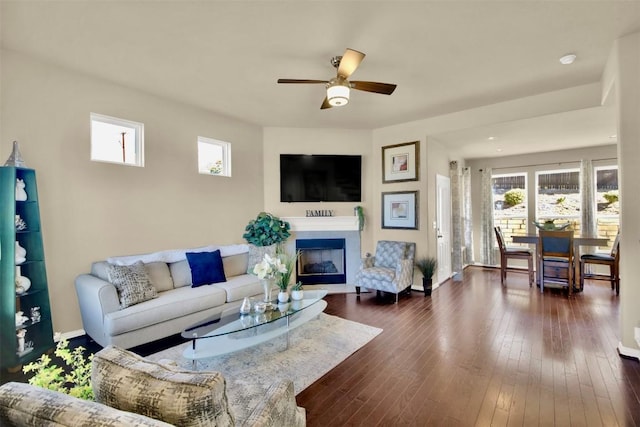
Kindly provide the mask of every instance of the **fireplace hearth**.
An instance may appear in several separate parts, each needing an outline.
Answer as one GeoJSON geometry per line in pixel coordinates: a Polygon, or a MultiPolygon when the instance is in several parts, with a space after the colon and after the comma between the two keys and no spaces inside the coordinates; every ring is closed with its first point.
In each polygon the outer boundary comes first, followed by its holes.
{"type": "Polygon", "coordinates": [[[296,281],[300,281],[303,285],[322,284],[333,284],[346,283],[346,261],[345,254],[346,244],[345,239],[327,239],[316,238],[312,239],[296,239],[296,251],[300,252],[296,270],[296,281]]]}

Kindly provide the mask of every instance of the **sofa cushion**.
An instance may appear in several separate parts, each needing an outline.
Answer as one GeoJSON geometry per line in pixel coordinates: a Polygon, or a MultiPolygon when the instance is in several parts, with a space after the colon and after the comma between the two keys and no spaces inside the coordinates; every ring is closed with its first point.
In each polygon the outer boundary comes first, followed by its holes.
{"type": "Polygon", "coordinates": [[[226,302],[229,302],[241,300],[245,297],[252,296],[263,293],[263,288],[260,280],[256,276],[244,274],[246,275],[237,276],[227,282],[214,284],[213,286],[225,290],[226,294],[226,302]]]}
{"type": "Polygon", "coordinates": [[[276,250],[276,245],[264,246],[261,247],[250,244],[249,247],[248,264],[246,273],[250,274],[254,274],[253,270],[256,264],[259,264],[263,259],[265,254],[269,254],[271,256],[275,256],[276,250]]]}
{"type": "Polygon", "coordinates": [[[134,264],[128,266],[110,265],[107,270],[109,280],[117,289],[121,307],[125,308],[156,297],[157,293],[156,289],[152,286],[143,263],[139,261],[134,264]]]}
{"type": "Polygon", "coordinates": [[[220,250],[209,252],[199,252],[197,253],[187,252],[186,256],[190,267],[192,279],[192,287],[196,287],[209,284],[222,282],[226,281],[220,250]]]}
{"type": "Polygon", "coordinates": [[[169,264],[169,267],[173,281],[173,287],[178,288],[186,286],[191,286],[192,282],[191,271],[188,261],[186,259],[184,260],[169,264]]]}
{"type": "Polygon", "coordinates": [[[173,289],[173,282],[169,268],[167,263],[163,262],[151,262],[153,263],[144,264],[151,283],[158,292],[162,292],[168,290],[173,289]]]}
{"type": "Polygon", "coordinates": [[[222,260],[225,274],[227,278],[240,275],[247,273],[248,263],[248,253],[239,254],[223,257],[222,260]]]}
{"type": "Polygon", "coordinates": [[[101,426],[120,427],[143,426],[169,427],[171,425],[142,415],[123,411],[95,402],[81,399],[55,391],[23,383],[10,382],[0,386],[0,425],[15,426],[41,426],[54,427],[101,426]]]}
{"type": "Polygon", "coordinates": [[[112,346],[108,346],[94,355],[92,366],[92,385],[96,401],[117,409],[136,413],[175,425],[186,426],[234,426],[234,419],[229,409],[225,381],[220,373],[212,371],[187,371],[149,361],[129,351],[112,346]]]}
{"type": "Polygon", "coordinates": [[[225,291],[213,285],[195,288],[185,287],[159,293],[158,297],[143,304],[134,305],[124,310],[120,310],[106,314],[104,318],[104,328],[105,334],[113,336],[150,326],[219,306],[225,303],[227,296],[225,291]]]}

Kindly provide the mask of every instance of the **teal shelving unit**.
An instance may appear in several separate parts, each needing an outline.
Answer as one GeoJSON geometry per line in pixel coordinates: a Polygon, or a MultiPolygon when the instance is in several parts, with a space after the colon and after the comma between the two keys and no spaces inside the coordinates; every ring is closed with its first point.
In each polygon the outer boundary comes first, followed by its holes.
{"type": "Polygon", "coordinates": [[[0,357],[0,365],[3,370],[13,370],[36,359],[54,347],[52,323],[40,215],[36,178],[34,169],[6,166],[0,168],[0,357]],[[32,281],[28,291],[19,293],[16,289],[16,242],[26,250],[26,260],[19,265],[21,275],[32,281]],[[16,200],[16,179],[24,180],[27,200],[16,200]],[[20,311],[29,319],[17,326],[16,315],[20,311]],[[27,224],[23,230],[16,226],[16,214],[27,224]],[[19,334],[24,336],[24,348],[21,352],[19,334]],[[32,309],[38,308],[39,315],[32,315],[32,309]]]}

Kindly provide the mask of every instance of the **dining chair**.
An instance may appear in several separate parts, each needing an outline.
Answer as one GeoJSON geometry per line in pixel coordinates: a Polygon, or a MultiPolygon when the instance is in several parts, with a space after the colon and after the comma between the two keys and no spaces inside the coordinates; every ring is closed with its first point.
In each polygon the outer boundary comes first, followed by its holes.
{"type": "Polygon", "coordinates": [[[616,295],[619,295],[619,262],[620,258],[619,243],[620,233],[618,232],[611,249],[610,254],[585,254],[580,257],[580,288],[584,290],[584,279],[597,280],[606,280],[611,282],[611,289],[616,291],[616,295]],[[589,264],[602,265],[609,266],[609,275],[602,274],[586,271],[589,264]]]}
{"type": "Polygon", "coordinates": [[[572,296],[574,284],[574,275],[575,265],[574,252],[573,231],[553,231],[539,230],[538,234],[539,242],[538,246],[540,261],[540,286],[541,292],[544,292],[545,283],[568,288],[568,297],[572,296]]]}
{"type": "MultiPolygon", "coordinates": [[[[500,252],[500,256],[501,284],[504,285],[508,268],[508,259],[526,259],[528,262],[529,286],[532,287],[534,280],[533,257],[532,251],[526,248],[510,248],[506,246],[503,234],[499,226],[495,226],[494,229],[500,252]]],[[[516,271],[513,268],[512,271],[516,271]]]]}

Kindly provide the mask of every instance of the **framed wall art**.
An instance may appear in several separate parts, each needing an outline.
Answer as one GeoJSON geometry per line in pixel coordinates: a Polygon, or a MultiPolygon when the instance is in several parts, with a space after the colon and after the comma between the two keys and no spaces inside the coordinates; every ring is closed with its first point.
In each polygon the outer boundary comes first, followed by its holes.
{"type": "Polygon", "coordinates": [[[398,192],[386,192],[382,193],[382,229],[418,229],[418,191],[400,191],[398,192]]]}
{"type": "Polygon", "coordinates": [[[383,183],[387,183],[409,181],[417,181],[419,178],[418,174],[419,166],[419,141],[398,144],[382,147],[382,151],[383,183]]]}

